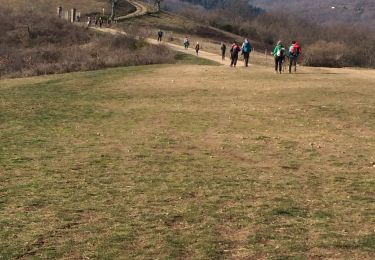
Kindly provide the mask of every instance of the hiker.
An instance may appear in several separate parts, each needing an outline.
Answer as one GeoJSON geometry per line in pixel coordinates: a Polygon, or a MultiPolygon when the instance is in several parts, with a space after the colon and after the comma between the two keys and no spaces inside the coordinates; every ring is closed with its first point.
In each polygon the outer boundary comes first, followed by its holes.
{"type": "Polygon", "coordinates": [[[198,56],[199,55],[200,45],[198,41],[195,47],[196,55],[198,56]]]}
{"type": "Polygon", "coordinates": [[[244,41],[244,42],[241,49],[242,49],[242,54],[244,58],[244,61],[245,67],[248,67],[250,53],[252,50],[251,46],[247,38],[244,41]]]}
{"type": "Polygon", "coordinates": [[[184,45],[185,49],[188,49],[190,44],[189,41],[188,37],[185,37],[184,40],[184,45]]]}
{"type": "Polygon", "coordinates": [[[231,65],[229,66],[233,67],[232,66],[236,67],[237,62],[239,53],[240,53],[241,49],[236,42],[234,42],[231,47],[230,51],[231,55],[231,65]]]}
{"type": "Polygon", "coordinates": [[[87,27],[90,27],[91,25],[91,21],[92,23],[91,18],[92,17],[88,17],[87,20],[87,27]]]}
{"type": "Polygon", "coordinates": [[[296,41],[292,41],[292,43],[290,47],[289,48],[289,54],[288,52],[289,60],[289,73],[292,73],[292,66],[294,66],[294,71],[296,74],[297,68],[297,66],[298,58],[302,52],[302,50],[298,43],[296,41]]]}
{"type": "Polygon", "coordinates": [[[277,45],[275,47],[273,53],[274,58],[275,56],[275,70],[277,74],[279,72],[281,75],[282,71],[282,65],[285,58],[285,54],[286,50],[281,41],[278,41],[277,45]]]}
{"type": "Polygon", "coordinates": [[[225,60],[226,50],[226,46],[222,41],[221,46],[222,61],[223,60],[225,60]]]}
{"type": "Polygon", "coordinates": [[[163,33],[164,35],[163,30],[162,32],[159,28],[158,35],[158,42],[161,42],[162,41],[163,33]]]}
{"type": "Polygon", "coordinates": [[[99,19],[99,27],[101,28],[103,24],[103,20],[101,16],[99,19]]]}

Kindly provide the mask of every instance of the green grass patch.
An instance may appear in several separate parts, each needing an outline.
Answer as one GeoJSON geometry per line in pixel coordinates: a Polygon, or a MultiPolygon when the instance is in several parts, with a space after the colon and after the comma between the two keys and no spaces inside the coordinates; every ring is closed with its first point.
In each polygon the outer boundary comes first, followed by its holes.
{"type": "Polygon", "coordinates": [[[220,64],[214,61],[203,58],[193,55],[180,52],[178,52],[175,57],[177,64],[197,65],[218,66],[222,64],[220,64]]]}
{"type": "Polygon", "coordinates": [[[347,86],[342,75],[320,74],[282,75],[275,75],[260,67],[231,70],[223,66],[155,65],[11,80],[0,80],[0,259],[30,258],[159,259],[275,259],[343,258],[373,259],[374,253],[374,209],[373,190],[375,175],[371,162],[375,155],[371,120],[365,112],[375,108],[372,73],[365,79],[351,74],[353,86],[347,86]],[[316,109],[329,103],[330,109],[316,109]]]}

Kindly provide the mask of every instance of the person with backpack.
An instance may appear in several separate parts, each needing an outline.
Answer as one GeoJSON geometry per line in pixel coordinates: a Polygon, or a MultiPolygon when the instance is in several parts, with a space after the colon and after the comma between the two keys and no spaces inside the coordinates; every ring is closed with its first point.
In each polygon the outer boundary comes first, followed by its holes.
{"type": "Polygon", "coordinates": [[[99,27],[102,28],[103,21],[102,17],[99,17],[99,27]]]}
{"type": "Polygon", "coordinates": [[[273,53],[274,58],[275,56],[275,70],[277,74],[279,72],[281,75],[282,71],[282,65],[285,58],[285,54],[286,52],[285,48],[280,40],[275,47],[273,53]]]}
{"type": "Polygon", "coordinates": [[[92,21],[91,17],[88,17],[87,20],[87,28],[89,28],[91,26],[92,22],[92,21]]]}
{"type": "Polygon", "coordinates": [[[188,37],[185,37],[184,40],[184,45],[185,49],[188,49],[190,44],[189,41],[188,37]]]}
{"type": "Polygon", "coordinates": [[[196,55],[198,56],[199,55],[200,45],[198,41],[195,47],[196,55]]]}
{"type": "Polygon", "coordinates": [[[252,50],[252,48],[248,40],[249,39],[245,39],[241,49],[242,49],[242,54],[244,58],[244,61],[245,67],[248,67],[250,53],[252,50]]]}
{"type": "Polygon", "coordinates": [[[222,60],[225,60],[226,52],[226,48],[227,48],[225,44],[222,42],[221,44],[221,48],[222,60]]]}
{"type": "Polygon", "coordinates": [[[164,35],[163,30],[162,32],[159,28],[158,35],[158,42],[161,42],[163,37],[163,33],[164,35]]]}
{"type": "Polygon", "coordinates": [[[300,46],[296,41],[292,41],[291,45],[289,48],[288,54],[289,58],[289,73],[292,73],[292,66],[294,66],[294,72],[298,71],[297,70],[297,66],[298,58],[301,54],[302,52],[302,50],[300,46]]]}
{"type": "Polygon", "coordinates": [[[241,50],[241,49],[237,43],[235,42],[234,42],[231,47],[230,51],[231,57],[231,65],[229,66],[233,67],[234,66],[235,68],[238,60],[238,56],[241,50]]]}

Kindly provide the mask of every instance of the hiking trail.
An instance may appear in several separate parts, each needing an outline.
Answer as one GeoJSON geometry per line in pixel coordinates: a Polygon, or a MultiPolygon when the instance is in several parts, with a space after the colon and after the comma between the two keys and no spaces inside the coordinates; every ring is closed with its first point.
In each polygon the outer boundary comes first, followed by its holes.
{"type": "Polygon", "coordinates": [[[128,14],[124,16],[120,16],[115,18],[114,20],[116,21],[120,21],[136,17],[144,15],[148,13],[149,9],[147,5],[141,2],[140,2],[133,0],[126,0],[129,4],[133,5],[136,9],[133,13],[128,14]]]}
{"type": "MultiPolygon", "coordinates": [[[[126,15],[115,18],[116,21],[122,21],[128,19],[145,15],[148,13],[149,7],[144,3],[138,1],[130,0],[126,0],[137,9],[134,12],[126,15]]],[[[167,46],[171,49],[175,51],[182,52],[186,54],[196,55],[194,48],[185,49],[184,46],[177,45],[172,43],[165,42],[161,42],[161,43],[154,39],[150,38],[144,38],[148,43],[156,45],[163,44],[167,46]]],[[[220,55],[215,54],[200,50],[199,53],[199,57],[213,61],[223,65],[228,65],[228,61],[223,61],[220,55]]],[[[119,29],[113,28],[105,28],[91,27],[91,29],[105,33],[109,33],[114,35],[118,34],[119,35],[128,35],[127,33],[119,29]]]]}

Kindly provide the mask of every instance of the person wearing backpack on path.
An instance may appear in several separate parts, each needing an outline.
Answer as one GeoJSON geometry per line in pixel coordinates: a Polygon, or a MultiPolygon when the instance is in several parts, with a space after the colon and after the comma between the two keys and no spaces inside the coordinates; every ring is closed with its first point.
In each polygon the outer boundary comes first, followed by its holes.
{"type": "Polygon", "coordinates": [[[199,55],[200,45],[198,41],[195,47],[196,55],[198,56],[199,55]]]}
{"type": "Polygon", "coordinates": [[[297,68],[297,66],[298,58],[302,52],[302,50],[298,43],[296,41],[292,41],[292,43],[290,47],[289,48],[288,54],[289,58],[289,73],[292,73],[292,66],[294,66],[294,71],[296,74],[297,68]]]}
{"type": "Polygon", "coordinates": [[[238,60],[238,56],[241,50],[241,49],[237,43],[235,42],[234,42],[231,47],[230,51],[231,55],[231,63],[230,67],[234,66],[235,68],[238,60]]]}
{"type": "Polygon", "coordinates": [[[227,47],[226,46],[222,41],[221,46],[222,61],[223,60],[225,60],[226,50],[227,47]]]}
{"type": "Polygon", "coordinates": [[[244,61],[245,67],[248,67],[250,53],[252,50],[252,48],[247,38],[244,41],[243,45],[242,43],[242,54],[244,58],[244,61]]]}
{"type": "Polygon", "coordinates": [[[187,49],[188,49],[190,44],[189,41],[188,37],[186,36],[184,39],[184,48],[187,49]]]}
{"type": "Polygon", "coordinates": [[[158,42],[162,42],[163,34],[164,34],[163,31],[162,32],[159,28],[158,35],[158,42]]]}
{"type": "Polygon", "coordinates": [[[281,41],[278,41],[277,45],[275,47],[273,53],[274,58],[275,56],[275,72],[278,73],[278,71],[281,75],[282,71],[282,65],[285,58],[285,54],[286,50],[281,41]]]}

